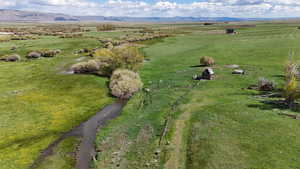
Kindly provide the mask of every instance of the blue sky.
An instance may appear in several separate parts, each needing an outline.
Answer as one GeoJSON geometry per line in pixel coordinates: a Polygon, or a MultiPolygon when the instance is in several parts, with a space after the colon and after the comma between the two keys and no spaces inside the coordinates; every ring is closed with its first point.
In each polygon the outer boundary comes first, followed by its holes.
{"type": "Polygon", "coordinates": [[[73,15],[90,15],[113,16],[136,16],[144,17],[157,16],[162,17],[183,16],[206,17],[257,17],[261,18],[266,17],[300,17],[300,0],[0,0],[0,9],[15,9],[33,11],[48,12],[63,13],[73,15]]]}

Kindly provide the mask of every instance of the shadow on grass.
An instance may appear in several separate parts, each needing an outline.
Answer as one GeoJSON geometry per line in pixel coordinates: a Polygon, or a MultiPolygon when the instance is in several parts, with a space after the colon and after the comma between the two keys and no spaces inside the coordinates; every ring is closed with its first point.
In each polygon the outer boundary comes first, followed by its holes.
{"type": "Polygon", "coordinates": [[[14,140],[7,143],[2,144],[0,145],[0,149],[5,149],[12,146],[17,145],[18,145],[18,148],[29,146],[36,143],[40,140],[41,140],[47,137],[54,136],[58,136],[62,133],[58,132],[47,132],[49,133],[44,133],[39,135],[35,135],[23,138],[17,139],[14,140]]]}
{"type": "Polygon", "coordinates": [[[207,67],[207,65],[196,65],[192,66],[189,67],[193,68],[202,67],[207,67]]]}
{"type": "Polygon", "coordinates": [[[281,78],[279,79],[284,79],[286,77],[283,75],[274,75],[271,77],[281,78]]]}
{"type": "Polygon", "coordinates": [[[276,109],[285,110],[289,108],[284,102],[285,101],[279,100],[263,100],[265,101],[261,101],[259,102],[263,104],[249,104],[248,107],[254,108],[258,108],[262,110],[271,110],[276,109]]]}
{"type": "Polygon", "coordinates": [[[258,94],[252,94],[252,96],[261,98],[260,103],[262,104],[249,104],[248,107],[254,108],[258,108],[262,110],[271,110],[275,109],[284,110],[290,110],[295,112],[299,112],[300,110],[300,104],[298,103],[293,103],[295,104],[291,107],[286,103],[284,98],[283,98],[281,93],[279,89],[278,91],[274,92],[261,92],[258,94]]]}

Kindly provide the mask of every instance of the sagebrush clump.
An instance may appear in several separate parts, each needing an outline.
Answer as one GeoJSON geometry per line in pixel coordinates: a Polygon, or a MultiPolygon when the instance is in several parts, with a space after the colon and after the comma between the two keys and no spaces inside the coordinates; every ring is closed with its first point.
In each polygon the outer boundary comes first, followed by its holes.
{"type": "Polygon", "coordinates": [[[1,57],[0,56],[0,60],[8,62],[14,62],[22,60],[21,59],[20,55],[16,54],[12,54],[10,55],[5,55],[1,57]]]}
{"type": "Polygon", "coordinates": [[[271,81],[267,79],[262,77],[263,78],[259,78],[258,83],[258,90],[263,91],[270,91],[274,90],[276,86],[274,81],[271,81]]]}
{"type": "Polygon", "coordinates": [[[100,67],[97,61],[93,60],[88,60],[90,61],[78,63],[72,66],[71,70],[72,69],[74,72],[75,73],[80,74],[89,73],[93,73],[91,74],[95,73],[96,74],[100,67]]]}
{"type": "Polygon", "coordinates": [[[36,51],[31,51],[33,52],[30,52],[25,56],[29,59],[33,59],[40,58],[42,54],[40,52],[36,51]]]}
{"type": "Polygon", "coordinates": [[[11,40],[11,36],[7,35],[0,35],[0,42],[7,42],[11,40]]]}
{"type": "Polygon", "coordinates": [[[211,66],[215,64],[215,62],[213,58],[208,56],[203,56],[205,57],[201,57],[200,60],[200,64],[206,66],[211,66]]]}
{"type": "Polygon", "coordinates": [[[42,57],[54,57],[58,54],[56,50],[43,50],[42,52],[41,50],[42,57]]]}
{"type": "Polygon", "coordinates": [[[44,50],[32,51],[30,52],[25,56],[29,59],[36,59],[42,57],[55,57],[56,55],[61,53],[61,50],[57,49],[56,50],[42,49],[44,50]]]}
{"type": "Polygon", "coordinates": [[[112,95],[121,99],[128,99],[133,96],[133,94],[137,92],[142,88],[143,84],[138,73],[129,70],[123,69],[119,69],[114,71],[111,77],[109,86],[111,91],[111,93],[112,95]]]}
{"type": "Polygon", "coordinates": [[[101,31],[108,31],[115,30],[115,26],[111,24],[101,24],[103,25],[98,25],[96,28],[98,32],[101,31]]]}
{"type": "Polygon", "coordinates": [[[89,73],[91,72],[97,74],[101,76],[105,76],[110,77],[114,70],[115,70],[119,68],[128,69],[133,71],[137,71],[141,66],[143,62],[144,58],[139,52],[137,48],[133,47],[119,47],[117,48],[112,49],[114,50],[103,49],[99,49],[94,51],[92,55],[93,59],[93,62],[97,63],[97,66],[98,70],[88,71],[90,70],[87,71],[86,67],[86,63],[81,63],[74,65],[72,69],[77,73],[83,73],[81,72],[89,73]],[[84,71],[79,71],[82,70],[84,71]]]}

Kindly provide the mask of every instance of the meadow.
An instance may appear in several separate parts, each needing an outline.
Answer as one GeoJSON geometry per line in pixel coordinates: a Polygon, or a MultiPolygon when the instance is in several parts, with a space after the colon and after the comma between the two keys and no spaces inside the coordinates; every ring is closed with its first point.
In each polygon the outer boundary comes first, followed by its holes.
{"type": "MultiPolygon", "coordinates": [[[[147,59],[139,72],[145,88],[137,93],[130,99],[119,117],[111,121],[98,132],[95,142],[97,154],[93,160],[91,167],[95,169],[111,168],[142,169],[146,168],[185,169],[298,169],[300,165],[300,124],[298,120],[277,114],[282,112],[300,115],[297,109],[291,109],[273,102],[282,98],[264,97],[265,93],[246,88],[256,83],[261,76],[276,82],[278,88],[282,88],[284,81],[283,76],[284,65],[288,58],[289,53],[294,52],[295,59],[299,59],[300,45],[300,32],[297,28],[299,21],[275,21],[273,22],[262,22],[219,24],[206,26],[202,24],[141,24],[106,32],[97,32],[93,25],[86,25],[91,31],[83,33],[83,37],[68,38],[40,35],[38,39],[19,41],[0,42],[0,55],[15,53],[22,55],[22,62],[0,62],[0,117],[1,121],[0,152],[0,164],[3,169],[19,169],[28,168],[38,156],[41,151],[64,132],[68,131],[90,117],[102,108],[115,100],[109,93],[107,86],[108,78],[91,75],[72,75],[63,73],[72,65],[77,62],[81,55],[75,55],[73,51],[85,48],[95,48],[104,45],[97,40],[101,38],[117,38],[125,35],[136,36],[136,31],[142,26],[166,33],[172,33],[171,37],[135,42],[147,59]],[[193,75],[201,73],[205,67],[191,67],[198,65],[201,56],[209,56],[214,58],[217,63],[213,66],[216,76],[212,81],[197,81],[192,79],[193,75]],[[56,58],[45,58],[34,60],[27,60],[23,57],[27,52],[45,48],[63,50],[56,58]],[[232,75],[233,69],[225,67],[231,64],[236,64],[247,73],[243,75],[232,75]],[[232,35],[225,34],[224,31],[227,26],[236,27],[238,34],[232,35]],[[9,50],[13,46],[18,46],[16,51],[9,50]]],[[[60,169],[74,168],[76,147],[80,140],[70,138],[61,143],[54,152],[39,168],[51,168],[60,169]]]]}
{"type": "Polygon", "coordinates": [[[191,25],[179,28],[190,33],[165,39],[142,49],[151,60],[146,63],[140,73],[146,88],[150,89],[150,95],[144,92],[138,94],[131,99],[120,117],[111,123],[104,132],[99,133],[97,142],[99,151],[98,159],[94,164],[94,168],[155,168],[222,169],[263,168],[270,169],[283,168],[298,169],[300,164],[299,155],[299,121],[294,119],[278,115],[279,112],[295,113],[299,114],[297,110],[292,111],[280,105],[272,104],[271,98],[260,97],[261,93],[253,90],[246,90],[249,85],[256,84],[261,76],[275,81],[280,89],[283,84],[283,69],[290,51],[294,51],[297,60],[299,51],[299,31],[294,23],[256,23],[256,27],[238,29],[239,34],[233,35],[227,35],[214,30],[224,30],[223,25],[207,27],[191,25]],[[216,74],[215,80],[195,82],[191,80],[193,75],[201,73],[204,68],[191,68],[191,66],[198,65],[201,56],[211,56],[216,60],[216,64],[213,68],[216,74]],[[232,75],[232,69],[224,67],[229,64],[237,64],[246,71],[246,75],[232,75]],[[161,144],[159,142],[165,127],[166,119],[170,119],[168,125],[168,131],[161,144]]]}
{"type": "Polygon", "coordinates": [[[85,47],[95,47],[99,46],[99,41],[92,39],[59,39],[55,37],[49,37],[45,36],[38,40],[12,41],[0,44],[0,54],[19,53],[22,57],[23,61],[17,62],[1,62],[0,85],[0,103],[1,128],[0,149],[0,164],[2,169],[17,169],[28,168],[38,156],[41,150],[57,138],[64,132],[68,131],[87,119],[104,106],[112,102],[113,98],[109,97],[106,85],[107,79],[91,76],[71,76],[63,72],[80,57],[73,54],[74,51],[85,47]],[[34,60],[26,60],[25,55],[32,50],[45,49],[43,48],[56,49],[61,49],[63,52],[58,56],[54,58],[45,58],[34,60]],[[13,45],[18,47],[16,51],[9,50],[13,45]]]}

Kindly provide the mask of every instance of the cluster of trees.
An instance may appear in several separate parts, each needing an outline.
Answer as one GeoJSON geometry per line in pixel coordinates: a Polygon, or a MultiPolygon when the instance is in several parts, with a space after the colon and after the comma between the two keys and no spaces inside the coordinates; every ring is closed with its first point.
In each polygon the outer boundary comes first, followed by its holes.
{"type": "Polygon", "coordinates": [[[94,59],[84,62],[78,63],[72,66],[72,70],[76,73],[90,74],[94,74],[111,78],[109,86],[113,95],[120,98],[124,99],[128,99],[130,97],[136,92],[142,88],[142,83],[138,74],[136,73],[142,65],[144,58],[136,47],[123,46],[121,47],[117,47],[110,50],[104,48],[95,50],[92,55],[94,59]]]}

